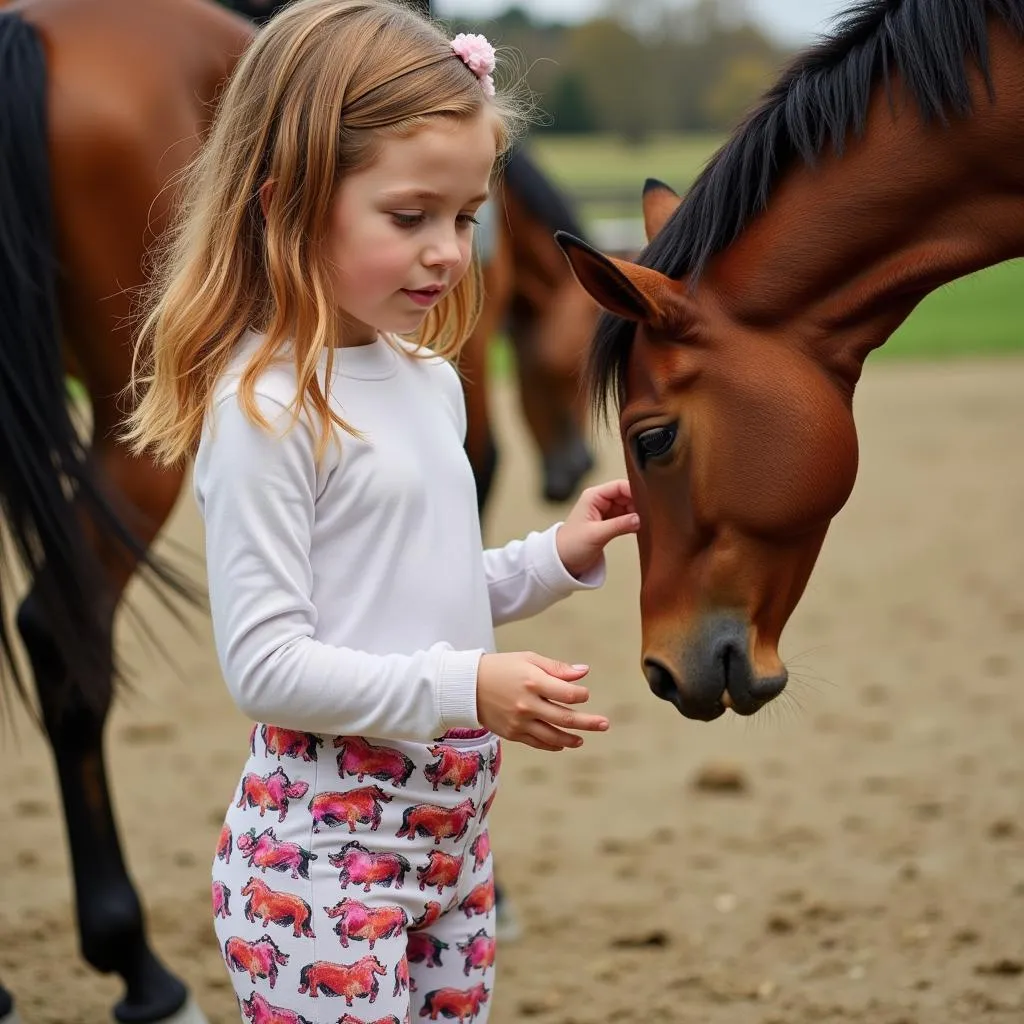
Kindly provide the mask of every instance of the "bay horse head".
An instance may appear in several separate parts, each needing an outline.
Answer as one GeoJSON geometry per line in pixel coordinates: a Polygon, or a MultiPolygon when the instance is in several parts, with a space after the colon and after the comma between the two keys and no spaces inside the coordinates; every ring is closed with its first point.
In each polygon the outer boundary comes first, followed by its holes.
{"type": "Polygon", "coordinates": [[[728,709],[751,715],[782,692],[789,676],[778,650],[782,631],[805,588],[831,521],[852,492],[859,457],[852,398],[866,355],[884,342],[926,293],[954,278],[1024,253],[1024,0],[876,0],[855,7],[831,37],[799,56],[706,167],[684,200],[662,183],[648,180],[643,203],[648,245],[635,263],[609,257],[570,235],[557,236],[580,283],[606,311],[590,352],[591,391],[598,410],[614,404],[640,527],[642,666],[651,690],[691,719],[712,720],[728,709]]]}
{"type": "MultiPolygon", "coordinates": [[[[633,497],[642,522],[639,536],[644,673],[652,691],[693,719],[712,720],[730,707],[742,714],[752,714],[784,689],[788,674],[777,652],[781,631],[804,588],[829,523],[851,492],[857,464],[857,444],[851,408],[818,365],[789,343],[765,344],[763,335],[734,321],[708,288],[689,291],[687,283],[645,267],[608,257],[575,239],[559,238],[582,285],[606,310],[635,325],[631,356],[622,371],[619,425],[633,497]]],[[[645,223],[651,239],[681,201],[668,187],[649,180],[644,196],[645,223]]]]}

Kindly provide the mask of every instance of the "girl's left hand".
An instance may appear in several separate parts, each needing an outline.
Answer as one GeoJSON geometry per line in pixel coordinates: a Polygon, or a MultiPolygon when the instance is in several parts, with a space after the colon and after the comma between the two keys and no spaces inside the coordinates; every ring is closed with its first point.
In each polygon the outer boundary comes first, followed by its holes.
{"type": "Polygon", "coordinates": [[[632,501],[629,482],[625,478],[607,482],[584,490],[573,508],[556,534],[556,546],[559,557],[568,572],[579,579],[596,566],[600,559],[604,548],[615,537],[637,532],[639,528],[639,520],[632,501]]]}

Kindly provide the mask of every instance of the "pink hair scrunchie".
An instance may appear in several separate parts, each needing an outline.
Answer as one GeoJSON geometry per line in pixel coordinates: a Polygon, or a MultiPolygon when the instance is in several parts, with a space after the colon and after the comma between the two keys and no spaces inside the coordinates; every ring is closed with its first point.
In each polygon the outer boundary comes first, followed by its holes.
{"type": "Polygon", "coordinates": [[[451,41],[451,49],[477,77],[486,96],[491,97],[495,96],[495,87],[492,74],[496,66],[496,57],[494,48],[482,34],[459,33],[451,41]]]}

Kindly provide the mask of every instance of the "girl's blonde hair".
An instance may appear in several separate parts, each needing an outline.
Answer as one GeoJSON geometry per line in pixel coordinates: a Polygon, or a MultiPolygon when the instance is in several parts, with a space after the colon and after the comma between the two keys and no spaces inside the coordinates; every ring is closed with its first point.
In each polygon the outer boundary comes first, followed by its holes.
{"type": "MultiPolygon", "coordinates": [[[[487,98],[476,75],[452,52],[449,40],[437,26],[394,0],[299,0],[272,19],[257,35],[230,76],[206,143],[185,177],[179,212],[157,264],[136,348],[132,388],[138,401],[128,420],[127,439],[137,453],[148,449],[159,462],[174,463],[194,453],[215,386],[244,333],[254,327],[266,336],[241,375],[239,399],[249,419],[268,427],[255,404],[255,383],[287,343],[293,350],[298,387],[292,415],[306,413],[319,428],[318,455],[326,449],[336,428],[352,430],[332,409],[318,375],[319,358],[326,350],[326,380],[330,382],[335,350],[344,327],[344,314],[332,302],[332,272],[323,244],[335,191],[345,176],[372,163],[384,139],[407,137],[436,117],[472,118],[488,107],[493,110],[499,154],[507,150],[520,114],[508,97],[487,98]],[[259,190],[268,181],[274,182],[265,217],[259,190]]],[[[479,271],[475,264],[459,284],[431,310],[414,340],[438,354],[454,358],[476,323],[480,302],[479,271]]]]}

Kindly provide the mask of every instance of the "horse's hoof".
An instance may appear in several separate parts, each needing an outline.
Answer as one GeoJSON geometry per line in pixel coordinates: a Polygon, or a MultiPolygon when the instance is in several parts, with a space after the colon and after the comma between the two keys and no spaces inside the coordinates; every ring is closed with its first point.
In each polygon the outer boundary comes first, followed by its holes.
{"type": "Polygon", "coordinates": [[[576,496],[583,478],[590,472],[594,464],[593,457],[586,443],[581,436],[576,435],[567,442],[562,443],[551,453],[543,457],[543,495],[545,500],[551,503],[562,503],[576,496]]]}
{"type": "MultiPolygon", "coordinates": [[[[209,1024],[208,1019],[193,999],[189,997],[185,1004],[177,1011],[169,1016],[148,1023],[150,1024],[209,1024]]],[[[119,1024],[114,1017],[114,1024],[119,1024]]],[[[0,1024],[7,1024],[5,1019],[0,1024]]]]}

